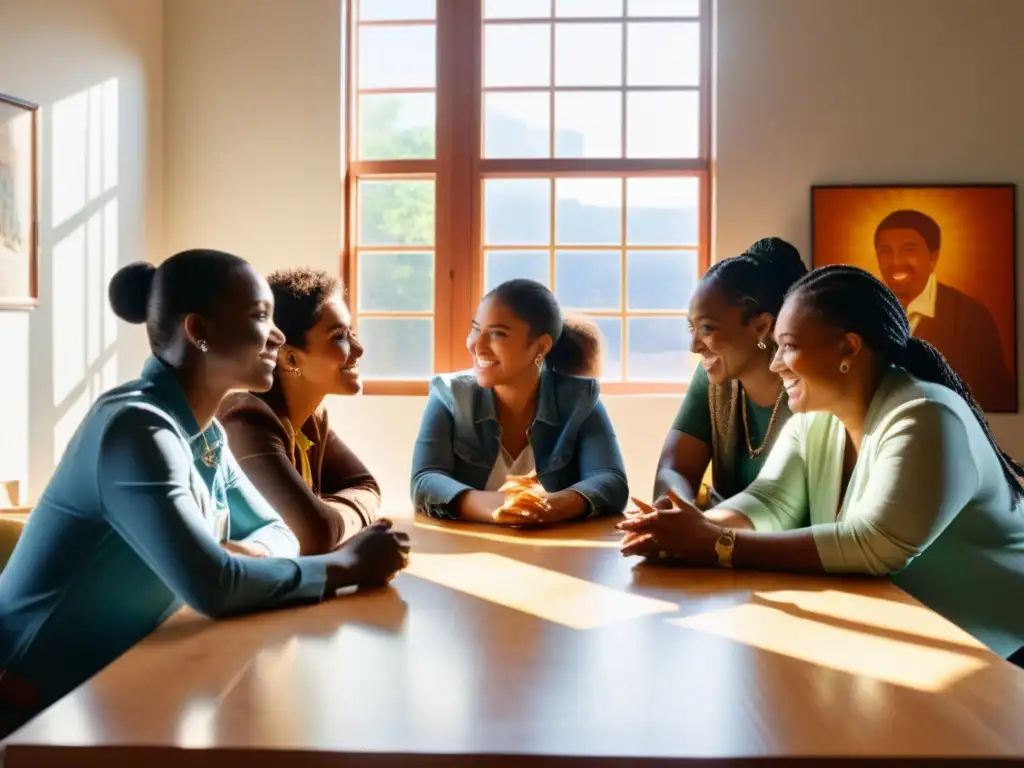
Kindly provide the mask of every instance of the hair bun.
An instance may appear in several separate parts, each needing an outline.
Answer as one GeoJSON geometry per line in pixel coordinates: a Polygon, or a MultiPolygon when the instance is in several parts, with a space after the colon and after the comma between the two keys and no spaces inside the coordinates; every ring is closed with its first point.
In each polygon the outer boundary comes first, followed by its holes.
{"type": "Polygon", "coordinates": [[[777,267],[781,267],[792,270],[794,274],[801,275],[807,273],[807,268],[798,251],[793,245],[779,237],[766,237],[755,242],[746,251],[746,255],[773,265],[777,267]]]}
{"type": "Polygon", "coordinates": [[[108,297],[114,313],[124,321],[134,324],[140,324],[146,322],[149,296],[156,271],[154,266],[147,262],[135,262],[119,269],[111,280],[108,290],[108,297]]]}

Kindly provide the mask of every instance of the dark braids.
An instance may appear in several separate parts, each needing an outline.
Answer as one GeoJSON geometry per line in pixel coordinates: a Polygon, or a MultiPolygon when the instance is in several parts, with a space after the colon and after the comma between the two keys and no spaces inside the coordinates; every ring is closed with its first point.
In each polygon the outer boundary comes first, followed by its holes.
{"type": "Polygon", "coordinates": [[[771,237],[758,240],[744,253],[715,263],[707,271],[700,282],[705,285],[714,285],[732,305],[746,307],[744,321],[764,312],[777,317],[787,293],[794,283],[808,272],[796,248],[780,238],[771,237]]]}
{"type": "Polygon", "coordinates": [[[1024,468],[1000,448],[991,431],[981,408],[972,395],[968,386],[933,345],[912,335],[907,316],[893,292],[880,281],[862,269],[845,265],[817,268],[793,286],[791,295],[799,294],[827,322],[844,331],[858,334],[866,345],[882,358],[903,368],[918,379],[943,385],[956,393],[968,404],[1000,459],[1015,505],[1024,497],[1024,468]]]}

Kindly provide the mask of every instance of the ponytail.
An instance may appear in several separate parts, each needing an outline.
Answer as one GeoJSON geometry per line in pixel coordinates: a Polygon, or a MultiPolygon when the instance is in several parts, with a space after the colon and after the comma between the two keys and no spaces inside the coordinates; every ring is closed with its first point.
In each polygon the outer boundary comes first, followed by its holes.
{"type": "Polygon", "coordinates": [[[603,347],[601,334],[597,325],[582,315],[569,315],[564,318],[562,331],[546,358],[546,364],[555,372],[567,375],[600,378],[603,364],[603,347]]]}
{"type": "Polygon", "coordinates": [[[1024,500],[1024,468],[1000,447],[992,432],[982,409],[963,380],[934,346],[923,340],[912,336],[906,313],[890,289],[864,270],[846,265],[835,265],[814,270],[792,287],[791,295],[798,294],[831,324],[846,331],[859,334],[866,345],[886,360],[901,367],[918,379],[942,385],[953,391],[967,403],[999,458],[1015,505],[1024,500]]]}

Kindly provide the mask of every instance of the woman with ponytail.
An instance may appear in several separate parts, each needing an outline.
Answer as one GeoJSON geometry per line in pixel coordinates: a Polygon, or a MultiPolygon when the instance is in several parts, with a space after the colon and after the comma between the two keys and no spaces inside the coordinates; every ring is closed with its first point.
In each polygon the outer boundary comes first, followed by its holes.
{"type": "Polygon", "coordinates": [[[791,415],[780,377],[768,368],[774,354],[773,327],[789,288],[808,272],[796,248],[778,237],[757,240],[744,254],[716,262],[699,282],[690,303],[688,318],[692,335],[691,352],[702,357],[662,449],[654,488],[655,507],[671,507],[668,490],[703,507],[742,490],[755,479],[778,435],[791,415]],[[713,488],[700,485],[710,464],[713,488]]]}
{"type": "Polygon", "coordinates": [[[613,429],[600,399],[595,374],[600,366],[600,346],[594,325],[582,319],[565,319],[551,291],[536,281],[518,279],[499,284],[481,302],[466,342],[474,363],[474,370],[435,377],[413,455],[412,497],[417,511],[436,517],[502,524],[527,525],[548,524],[623,511],[629,496],[623,464],[613,429]]]}
{"type": "Polygon", "coordinates": [[[794,412],[758,478],[745,491],[720,503],[714,522],[677,497],[672,513],[650,509],[620,526],[627,531],[624,554],[664,555],[668,561],[691,566],[721,565],[762,570],[868,574],[887,577],[929,607],[946,616],[1006,658],[1024,646],[1024,513],[1021,466],[999,448],[972,394],[934,346],[911,336],[906,315],[892,291],[865,271],[847,265],[816,269],[793,287],[778,318],[774,335],[779,348],[771,368],[781,376],[794,412]]]}
{"type": "Polygon", "coordinates": [[[274,303],[269,285],[242,258],[216,250],[192,250],[174,255],[156,268],[143,262],[126,266],[114,275],[108,291],[114,313],[129,323],[145,324],[152,353],[139,378],[101,395],[72,438],[0,577],[0,731],[9,730],[86,680],[148,634],[185,603],[212,618],[323,600],[343,587],[384,585],[405,564],[409,541],[384,522],[363,530],[339,549],[320,556],[300,557],[298,540],[240,470],[213,415],[227,393],[238,390],[266,391],[272,384],[277,355],[285,339],[272,322],[274,303]]]}

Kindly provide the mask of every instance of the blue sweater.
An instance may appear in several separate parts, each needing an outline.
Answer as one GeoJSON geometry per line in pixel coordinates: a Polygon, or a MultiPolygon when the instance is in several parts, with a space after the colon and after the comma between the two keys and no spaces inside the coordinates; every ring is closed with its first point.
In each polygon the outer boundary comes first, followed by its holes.
{"type": "Polygon", "coordinates": [[[216,421],[205,432],[205,441],[172,368],[151,358],[139,379],[103,394],[84,419],[32,514],[0,581],[0,707],[8,723],[20,721],[69,692],[139,641],[185,603],[211,617],[322,599],[325,587],[324,565],[298,557],[298,541],[238,468],[216,421]],[[264,559],[231,556],[219,544],[226,539],[262,543],[274,556],[264,559]],[[208,444],[216,453],[215,468],[200,459],[208,444]]]}

